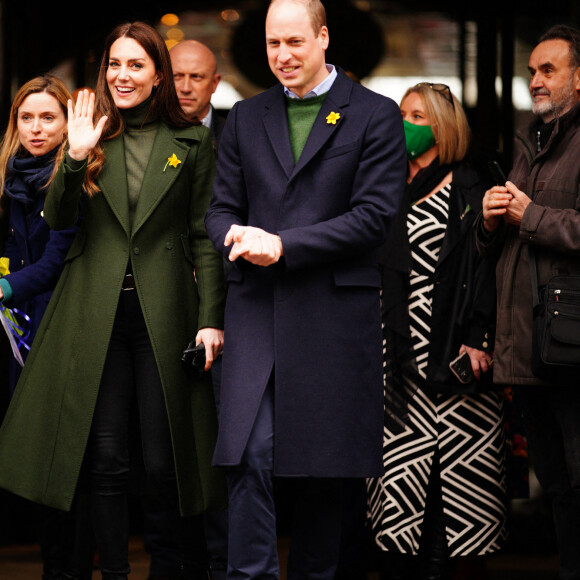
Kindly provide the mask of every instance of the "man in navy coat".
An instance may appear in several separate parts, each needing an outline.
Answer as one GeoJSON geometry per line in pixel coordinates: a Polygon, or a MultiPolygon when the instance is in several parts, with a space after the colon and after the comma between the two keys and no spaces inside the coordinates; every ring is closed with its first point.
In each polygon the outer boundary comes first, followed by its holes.
{"type": "Polygon", "coordinates": [[[337,564],[340,530],[342,479],[379,476],[382,472],[383,395],[379,279],[376,250],[386,237],[400,201],[407,169],[401,111],[392,100],[367,90],[324,59],[330,36],[320,0],[273,0],[266,17],[266,40],[269,65],[281,84],[254,97],[237,103],[229,114],[221,141],[213,197],[205,220],[212,241],[234,265],[229,271],[219,430],[213,463],[229,468],[229,551],[228,578],[279,578],[273,476],[293,477],[299,489],[293,523],[288,579],[333,579],[337,564]]]}

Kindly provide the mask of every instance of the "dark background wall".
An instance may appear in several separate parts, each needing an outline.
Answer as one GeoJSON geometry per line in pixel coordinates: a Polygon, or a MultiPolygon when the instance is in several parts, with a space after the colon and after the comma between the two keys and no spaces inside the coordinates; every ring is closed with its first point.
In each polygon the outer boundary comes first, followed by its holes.
{"type": "MultiPolygon", "coordinates": [[[[467,52],[465,22],[476,22],[477,102],[467,109],[471,125],[479,144],[491,149],[501,150],[509,163],[514,125],[514,109],[512,104],[511,79],[514,73],[514,53],[517,39],[533,46],[542,32],[552,24],[564,22],[578,26],[580,22],[580,3],[576,0],[492,0],[441,0],[408,2],[392,0],[326,0],[326,6],[332,41],[328,53],[328,61],[339,65],[361,78],[371,75],[379,60],[390,48],[374,16],[408,14],[410,18],[425,13],[437,12],[457,22],[459,33],[457,54],[459,75],[464,81],[467,52]],[[498,100],[495,88],[496,75],[503,80],[502,96],[498,100]]],[[[142,0],[136,1],[102,0],[87,7],[88,15],[56,2],[31,3],[2,0],[0,6],[0,131],[4,129],[13,93],[22,83],[36,75],[52,69],[65,59],[74,61],[73,81],[74,87],[91,85],[95,80],[105,35],[118,23],[131,20],[144,20],[156,26],[164,12],[235,10],[241,15],[231,35],[229,51],[236,66],[258,88],[271,86],[275,80],[267,68],[263,38],[264,16],[268,0],[171,0],[142,0]]]]}

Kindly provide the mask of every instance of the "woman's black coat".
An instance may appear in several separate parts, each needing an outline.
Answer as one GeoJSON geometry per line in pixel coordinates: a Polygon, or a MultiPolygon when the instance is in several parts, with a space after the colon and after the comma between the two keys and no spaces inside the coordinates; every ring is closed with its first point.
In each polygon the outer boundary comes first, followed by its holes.
{"type": "MultiPolygon", "coordinates": [[[[480,256],[475,245],[474,221],[481,210],[485,187],[477,172],[465,164],[452,165],[453,173],[447,227],[433,278],[434,283],[429,354],[426,383],[421,386],[429,393],[468,393],[492,386],[491,373],[482,376],[483,380],[464,385],[450,372],[449,364],[458,354],[462,344],[489,352],[493,351],[496,309],[495,262],[480,256]]],[[[399,367],[412,359],[408,309],[410,254],[407,236],[401,236],[399,240],[389,239],[381,251],[383,294],[383,321],[385,325],[386,340],[391,342],[399,367]]],[[[401,206],[405,222],[409,206],[408,202],[401,206]]]]}

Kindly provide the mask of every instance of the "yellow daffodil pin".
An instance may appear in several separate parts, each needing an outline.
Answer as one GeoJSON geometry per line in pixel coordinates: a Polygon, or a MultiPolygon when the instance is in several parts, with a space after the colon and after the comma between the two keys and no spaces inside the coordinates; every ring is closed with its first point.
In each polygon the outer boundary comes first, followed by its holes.
{"type": "Polygon", "coordinates": [[[331,112],[326,118],[327,124],[331,124],[335,125],[337,121],[338,120],[339,120],[341,116],[340,113],[331,112]]]}
{"type": "Polygon", "coordinates": [[[10,259],[6,257],[0,257],[0,277],[2,277],[8,274],[10,274],[9,265],[10,259]]]}
{"type": "Polygon", "coordinates": [[[167,162],[163,170],[164,173],[169,165],[175,168],[177,168],[178,164],[182,163],[181,162],[177,157],[175,153],[170,157],[169,157],[167,162]]]}

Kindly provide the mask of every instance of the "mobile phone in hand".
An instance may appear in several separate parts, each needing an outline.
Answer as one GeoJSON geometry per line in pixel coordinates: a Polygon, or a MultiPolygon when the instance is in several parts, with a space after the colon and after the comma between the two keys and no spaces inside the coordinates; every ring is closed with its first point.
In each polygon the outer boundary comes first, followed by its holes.
{"type": "Polygon", "coordinates": [[[464,352],[452,361],[449,365],[450,369],[462,384],[467,384],[474,380],[475,376],[472,369],[471,360],[467,352],[464,352]]]}
{"type": "Polygon", "coordinates": [[[202,377],[205,371],[206,358],[205,345],[202,343],[195,345],[195,341],[191,341],[188,346],[184,351],[181,359],[186,368],[195,376],[198,378],[202,377]]]}
{"type": "Polygon", "coordinates": [[[501,166],[497,161],[493,160],[488,163],[488,167],[494,181],[496,185],[505,185],[507,178],[501,166]]]}

